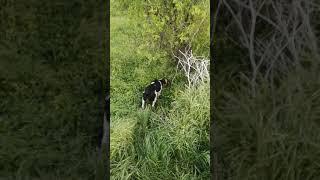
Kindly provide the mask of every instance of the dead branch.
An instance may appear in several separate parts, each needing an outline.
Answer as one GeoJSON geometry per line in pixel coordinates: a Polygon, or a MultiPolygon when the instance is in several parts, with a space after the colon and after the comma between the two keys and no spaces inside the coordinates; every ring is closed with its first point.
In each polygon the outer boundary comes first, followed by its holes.
{"type": "Polygon", "coordinates": [[[173,54],[173,55],[177,60],[177,69],[178,69],[183,72],[187,79],[189,88],[197,85],[201,82],[206,82],[209,78],[209,68],[208,70],[209,65],[209,61],[207,58],[200,56],[194,56],[192,52],[191,47],[185,49],[185,53],[179,50],[180,55],[177,55],[173,54]]]}
{"type": "Polygon", "coordinates": [[[313,0],[308,1],[302,0],[281,1],[267,0],[219,0],[222,4],[218,13],[224,13],[230,22],[227,29],[227,33],[230,39],[238,44],[248,52],[248,60],[251,66],[251,73],[247,75],[251,78],[252,91],[254,96],[256,79],[258,73],[263,73],[265,78],[270,79],[274,78],[273,74],[277,73],[279,75],[285,72],[290,67],[294,67],[300,63],[306,54],[311,54],[317,61],[319,58],[319,49],[317,44],[317,40],[312,23],[312,13],[320,11],[319,5],[313,0]]]}

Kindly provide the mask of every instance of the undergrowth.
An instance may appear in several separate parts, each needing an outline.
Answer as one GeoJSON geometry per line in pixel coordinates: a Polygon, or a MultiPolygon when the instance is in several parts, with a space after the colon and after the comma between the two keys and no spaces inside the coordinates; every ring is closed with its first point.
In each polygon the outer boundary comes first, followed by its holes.
{"type": "Polygon", "coordinates": [[[147,44],[141,36],[142,27],[137,23],[124,16],[111,16],[111,129],[111,179],[151,179],[209,179],[209,111],[209,83],[203,84],[197,88],[187,89],[185,85],[186,82],[182,75],[175,72],[175,66],[166,54],[160,50],[156,52],[149,50],[147,44]],[[141,110],[141,100],[144,87],[153,80],[164,77],[173,80],[172,85],[164,90],[154,109],[149,105],[146,109],[141,110]]]}
{"type": "Polygon", "coordinates": [[[105,62],[100,59],[105,49],[101,46],[104,42],[99,31],[103,24],[98,20],[105,15],[103,2],[93,1],[63,1],[58,2],[38,1],[5,1],[1,2],[0,45],[0,179],[44,179],[48,180],[55,179],[94,179],[103,176],[101,161],[96,148],[99,142],[98,131],[102,124],[104,96],[105,62]]]}
{"type": "Polygon", "coordinates": [[[220,174],[225,179],[264,179],[268,180],[285,179],[318,179],[320,176],[319,158],[320,153],[319,116],[320,95],[319,90],[320,86],[319,71],[307,69],[301,67],[291,71],[285,76],[278,79],[278,83],[273,83],[260,79],[257,86],[257,93],[255,97],[251,96],[249,83],[245,79],[225,76],[221,74],[220,79],[217,83],[216,101],[214,135],[214,151],[217,152],[220,164],[218,164],[213,168],[219,168],[220,174]],[[227,87],[222,82],[230,82],[227,87]]]}

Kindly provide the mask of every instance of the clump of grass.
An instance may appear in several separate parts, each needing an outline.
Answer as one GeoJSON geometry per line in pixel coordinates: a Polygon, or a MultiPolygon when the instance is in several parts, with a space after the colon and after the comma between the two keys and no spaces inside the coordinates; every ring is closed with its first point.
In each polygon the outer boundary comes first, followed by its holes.
{"type": "Polygon", "coordinates": [[[133,128],[135,125],[136,121],[131,119],[124,119],[120,120],[114,120],[111,124],[111,128],[110,128],[112,136],[111,135],[110,144],[111,150],[110,155],[111,157],[118,156],[129,155],[123,153],[129,153],[131,152],[126,152],[124,151],[128,149],[126,147],[132,145],[129,143],[132,143],[132,134],[133,128]]]}
{"type": "Polygon", "coordinates": [[[196,88],[192,88],[180,93],[176,100],[173,104],[173,108],[169,111],[168,117],[164,125],[168,130],[170,138],[170,142],[173,148],[173,153],[176,153],[177,162],[182,161],[189,165],[181,169],[184,169],[186,174],[190,173],[198,176],[199,177],[209,177],[209,116],[210,112],[209,87],[209,82],[201,85],[196,88]]]}

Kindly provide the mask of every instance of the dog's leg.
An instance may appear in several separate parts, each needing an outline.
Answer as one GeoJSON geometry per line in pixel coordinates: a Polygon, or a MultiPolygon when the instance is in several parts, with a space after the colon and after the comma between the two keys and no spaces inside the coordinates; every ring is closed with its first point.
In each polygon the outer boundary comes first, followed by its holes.
{"type": "Polygon", "coordinates": [[[142,97],[142,107],[144,110],[145,103],[144,99],[142,97]]]}
{"type": "Polygon", "coordinates": [[[156,91],[155,93],[156,95],[153,102],[152,103],[152,107],[154,107],[157,100],[158,95],[156,91]]]}

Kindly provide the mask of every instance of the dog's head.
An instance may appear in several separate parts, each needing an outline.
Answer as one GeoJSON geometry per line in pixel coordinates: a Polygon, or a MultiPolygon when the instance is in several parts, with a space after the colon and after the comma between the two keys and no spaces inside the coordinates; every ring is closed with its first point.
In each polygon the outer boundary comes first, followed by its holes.
{"type": "Polygon", "coordinates": [[[169,80],[165,78],[164,78],[160,80],[162,84],[166,87],[170,86],[171,84],[170,80],[169,80]]]}

